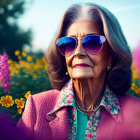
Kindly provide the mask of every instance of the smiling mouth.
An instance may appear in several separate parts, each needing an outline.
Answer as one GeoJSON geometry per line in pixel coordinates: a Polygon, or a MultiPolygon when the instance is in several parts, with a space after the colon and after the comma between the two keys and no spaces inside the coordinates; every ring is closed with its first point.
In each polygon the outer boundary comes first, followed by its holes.
{"type": "Polygon", "coordinates": [[[91,67],[87,64],[78,64],[74,65],[74,68],[83,67],[91,67]]]}

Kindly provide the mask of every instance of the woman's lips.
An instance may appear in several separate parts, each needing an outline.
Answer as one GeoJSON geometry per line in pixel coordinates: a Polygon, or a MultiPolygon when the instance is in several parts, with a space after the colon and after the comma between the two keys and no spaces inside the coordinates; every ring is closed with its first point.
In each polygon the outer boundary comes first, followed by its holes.
{"type": "Polygon", "coordinates": [[[83,67],[91,67],[87,64],[76,64],[75,63],[74,68],[83,67]]]}

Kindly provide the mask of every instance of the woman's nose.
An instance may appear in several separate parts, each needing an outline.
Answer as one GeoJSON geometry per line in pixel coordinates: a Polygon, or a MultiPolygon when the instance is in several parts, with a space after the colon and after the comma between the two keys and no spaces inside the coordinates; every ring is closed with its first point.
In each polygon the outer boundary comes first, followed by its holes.
{"type": "Polygon", "coordinates": [[[85,56],[86,54],[86,52],[81,42],[81,40],[77,42],[77,45],[75,49],[74,54],[76,56],[85,56]]]}

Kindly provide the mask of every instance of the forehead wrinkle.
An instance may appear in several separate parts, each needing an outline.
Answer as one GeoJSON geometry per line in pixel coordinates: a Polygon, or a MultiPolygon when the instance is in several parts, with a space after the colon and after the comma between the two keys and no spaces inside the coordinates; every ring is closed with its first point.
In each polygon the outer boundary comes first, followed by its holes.
{"type": "Polygon", "coordinates": [[[78,32],[76,35],[69,35],[67,36],[74,37],[77,41],[79,37],[79,39],[81,39],[87,35],[85,34],[82,35],[80,32],[78,36],[78,32]]]}
{"type": "Polygon", "coordinates": [[[76,38],[81,37],[83,38],[84,37],[88,35],[99,35],[99,33],[93,32],[89,33],[79,33],[79,36],[77,32],[76,34],[77,35],[73,34],[68,35],[68,36],[76,38]]]}

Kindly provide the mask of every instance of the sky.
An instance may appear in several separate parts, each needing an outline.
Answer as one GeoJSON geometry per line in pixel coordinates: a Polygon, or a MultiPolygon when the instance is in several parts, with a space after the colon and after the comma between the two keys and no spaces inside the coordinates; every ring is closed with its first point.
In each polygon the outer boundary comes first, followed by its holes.
{"type": "Polygon", "coordinates": [[[140,42],[140,0],[26,0],[27,2],[26,9],[24,15],[22,15],[18,22],[21,27],[25,30],[31,28],[33,33],[33,39],[32,43],[33,47],[33,51],[38,51],[40,50],[45,51],[48,46],[53,38],[56,32],[63,14],[67,8],[73,4],[77,3],[81,3],[92,2],[101,5],[105,7],[109,10],[116,16],[119,21],[125,36],[131,49],[132,50],[133,50],[137,47],[140,42]]]}

